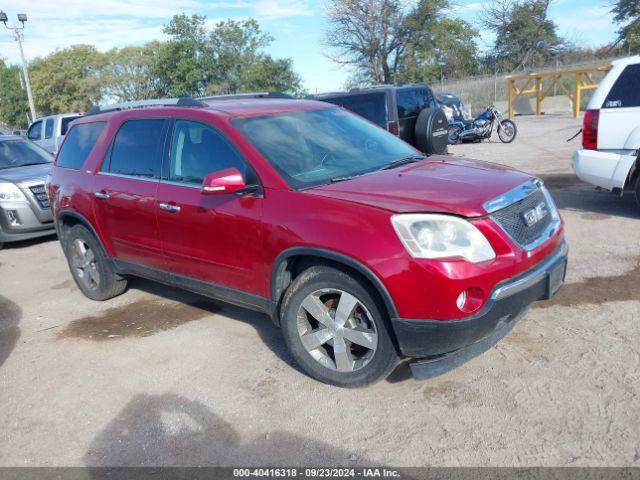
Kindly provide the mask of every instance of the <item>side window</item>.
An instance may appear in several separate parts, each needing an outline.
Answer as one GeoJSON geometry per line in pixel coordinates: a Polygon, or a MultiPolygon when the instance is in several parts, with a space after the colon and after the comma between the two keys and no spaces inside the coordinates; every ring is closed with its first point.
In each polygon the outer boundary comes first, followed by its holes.
{"type": "Polygon", "coordinates": [[[384,92],[375,92],[369,93],[359,94],[327,100],[329,102],[343,107],[350,111],[355,113],[384,128],[387,126],[387,122],[386,101],[384,92]]]}
{"type": "Polygon", "coordinates": [[[605,100],[603,108],[619,108],[636,107],[640,106],[640,63],[633,65],[628,65],[622,72],[611,89],[605,100]]]}
{"type": "Polygon", "coordinates": [[[41,138],[42,121],[38,121],[34,123],[33,123],[29,129],[27,135],[27,137],[31,140],[40,140],[41,138]]]}
{"type": "Polygon", "coordinates": [[[45,120],[45,139],[49,139],[52,138],[54,129],[54,118],[50,118],[45,120]]]}
{"type": "Polygon", "coordinates": [[[110,173],[151,178],[159,178],[161,158],[167,121],[163,119],[142,119],[127,121],[122,125],[116,135],[108,155],[103,164],[102,170],[110,173]]]}
{"type": "Polygon", "coordinates": [[[61,167],[73,169],[80,169],[86,160],[106,125],[106,122],[95,122],[78,125],[70,131],[57,158],[57,165],[61,167]]]}
{"type": "Polygon", "coordinates": [[[172,181],[200,185],[207,174],[233,167],[239,169],[248,184],[256,183],[254,174],[248,169],[245,161],[230,143],[222,135],[209,126],[196,122],[177,120],[175,126],[173,134],[169,165],[168,179],[172,181]]]}
{"type": "Polygon", "coordinates": [[[420,110],[417,97],[415,94],[413,89],[403,89],[401,90],[397,90],[397,101],[399,118],[403,118],[415,116],[419,114],[420,110]]]}

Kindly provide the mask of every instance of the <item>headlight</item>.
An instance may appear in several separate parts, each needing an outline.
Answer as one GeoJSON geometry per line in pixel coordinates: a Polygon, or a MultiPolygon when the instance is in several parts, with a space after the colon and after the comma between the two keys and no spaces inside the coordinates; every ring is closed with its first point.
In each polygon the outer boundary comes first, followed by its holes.
{"type": "Polygon", "coordinates": [[[486,238],[476,227],[466,220],[454,216],[435,214],[401,214],[391,217],[392,223],[398,235],[410,254],[415,258],[424,258],[433,259],[440,258],[461,257],[473,263],[478,263],[494,259],[496,254],[486,238]]]}
{"type": "Polygon", "coordinates": [[[16,185],[12,183],[8,183],[0,182],[0,201],[7,200],[27,200],[23,193],[16,185]]]}

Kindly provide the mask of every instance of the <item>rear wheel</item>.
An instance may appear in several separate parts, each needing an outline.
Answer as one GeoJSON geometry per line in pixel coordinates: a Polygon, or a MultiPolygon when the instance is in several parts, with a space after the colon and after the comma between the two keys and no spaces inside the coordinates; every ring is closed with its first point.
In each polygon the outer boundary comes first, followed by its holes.
{"type": "Polygon", "coordinates": [[[639,208],[640,206],[640,174],[639,174],[636,179],[635,186],[635,199],[638,206],[639,208]]]}
{"type": "Polygon", "coordinates": [[[95,237],[87,228],[81,225],[74,225],[65,235],[65,252],[72,275],[77,285],[84,295],[93,300],[102,301],[112,298],[123,293],[127,285],[127,281],[116,273],[111,262],[95,237]]]}
{"type": "Polygon", "coordinates": [[[351,388],[369,385],[386,377],[396,365],[398,358],[386,321],[381,310],[363,284],[340,270],[324,266],[311,267],[298,276],[288,289],[282,303],[281,315],[284,338],[296,362],[312,377],[323,382],[338,386],[351,388]]]}
{"type": "Polygon", "coordinates": [[[513,142],[517,135],[517,129],[516,125],[513,121],[509,120],[503,120],[498,126],[497,131],[499,138],[503,143],[509,143],[513,142]]]}

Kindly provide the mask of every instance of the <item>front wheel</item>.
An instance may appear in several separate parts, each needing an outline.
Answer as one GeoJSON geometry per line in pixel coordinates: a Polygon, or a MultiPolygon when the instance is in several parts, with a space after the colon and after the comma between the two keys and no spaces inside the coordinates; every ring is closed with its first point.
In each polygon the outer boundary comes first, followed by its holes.
{"type": "Polygon", "coordinates": [[[513,121],[509,120],[504,120],[498,124],[497,132],[500,140],[504,143],[509,143],[513,142],[516,137],[517,133],[517,129],[516,125],[513,121]]]}
{"type": "Polygon", "coordinates": [[[458,125],[451,125],[448,130],[448,143],[452,145],[458,144],[460,141],[460,135],[462,131],[462,128],[458,125]]]}
{"type": "Polygon", "coordinates": [[[297,277],[286,292],[281,309],[281,324],[285,341],[295,360],[310,376],[325,383],[350,388],[366,386],[386,378],[397,364],[398,356],[382,311],[364,284],[342,271],[324,266],[316,266],[308,269],[297,277]]]}

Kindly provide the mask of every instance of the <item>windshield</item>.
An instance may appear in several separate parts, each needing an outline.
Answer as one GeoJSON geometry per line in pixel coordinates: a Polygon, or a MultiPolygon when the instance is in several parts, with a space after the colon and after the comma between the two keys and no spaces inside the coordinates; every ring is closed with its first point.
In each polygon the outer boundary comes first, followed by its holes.
{"type": "Polygon", "coordinates": [[[411,156],[422,155],[418,151],[390,133],[357,116],[338,108],[291,112],[266,116],[241,118],[233,120],[234,124],[274,167],[293,189],[302,189],[328,183],[333,179],[350,177],[377,170],[394,161],[411,156]]]}
{"type": "Polygon", "coordinates": [[[0,170],[10,168],[30,165],[52,163],[53,157],[50,153],[33,143],[21,140],[4,141],[0,142],[0,170]]]}

